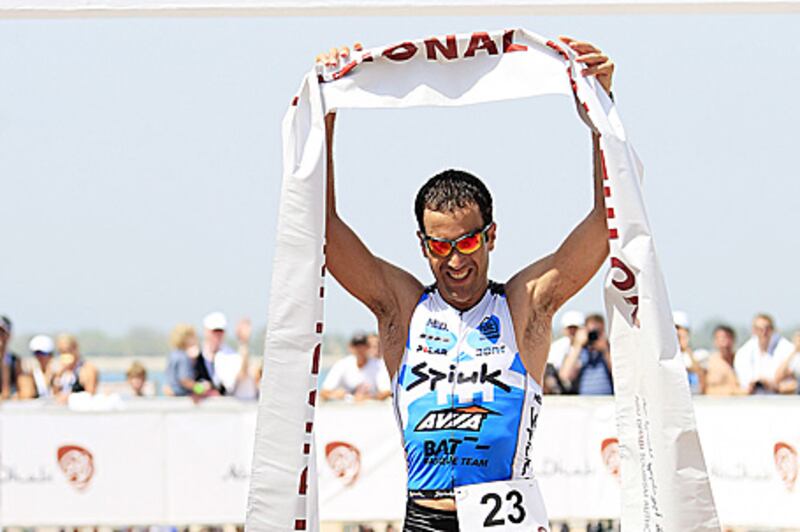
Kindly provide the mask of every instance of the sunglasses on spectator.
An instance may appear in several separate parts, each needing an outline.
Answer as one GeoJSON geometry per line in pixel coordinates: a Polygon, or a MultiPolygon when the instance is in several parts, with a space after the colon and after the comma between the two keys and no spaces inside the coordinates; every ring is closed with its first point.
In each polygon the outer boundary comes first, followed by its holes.
{"type": "Polygon", "coordinates": [[[450,256],[455,248],[462,254],[469,255],[480,249],[487,233],[492,224],[488,223],[483,229],[478,229],[454,239],[450,239],[438,237],[434,237],[427,235],[422,236],[428,250],[434,255],[441,258],[445,258],[450,256]]]}

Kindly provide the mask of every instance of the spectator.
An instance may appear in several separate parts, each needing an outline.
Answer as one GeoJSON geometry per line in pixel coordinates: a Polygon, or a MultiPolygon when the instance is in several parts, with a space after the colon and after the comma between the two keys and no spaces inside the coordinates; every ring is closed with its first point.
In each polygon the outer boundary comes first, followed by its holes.
{"type": "Polygon", "coordinates": [[[224,314],[220,312],[212,312],[203,319],[204,330],[203,343],[196,367],[196,377],[200,380],[209,380],[222,395],[237,395],[237,386],[252,388],[249,383],[252,379],[247,371],[249,363],[248,350],[251,328],[249,320],[242,320],[237,327],[237,334],[239,342],[239,352],[235,351],[226,344],[224,340],[227,320],[224,314]]]}
{"type": "Polygon", "coordinates": [[[382,354],[380,350],[380,342],[378,334],[374,333],[367,334],[368,348],[368,357],[373,358],[382,359],[382,354]]]}
{"type": "Polygon", "coordinates": [[[249,400],[258,398],[258,384],[259,380],[256,379],[255,374],[250,372],[249,344],[252,333],[252,325],[250,320],[246,318],[239,321],[236,331],[238,343],[238,354],[240,358],[239,371],[236,377],[232,395],[239,399],[249,400]]]}
{"type": "Polygon", "coordinates": [[[752,325],[753,336],[736,352],[734,366],[740,386],[749,394],[777,393],[778,389],[778,384],[775,379],[778,368],[794,351],[793,344],[776,332],[774,321],[771,316],[762,313],[755,316],[752,325]]]}
{"type": "Polygon", "coordinates": [[[147,372],[145,367],[138,361],[134,361],[126,372],[126,379],[132,394],[135,397],[143,397],[148,394],[145,393],[145,388],[147,381],[147,372]]]}
{"type": "Polygon", "coordinates": [[[17,386],[17,378],[21,371],[20,359],[15,353],[11,352],[9,347],[12,333],[12,322],[7,316],[0,316],[0,354],[2,357],[0,360],[0,398],[7,399],[15,395],[17,386]]]}
{"type": "Polygon", "coordinates": [[[680,351],[687,369],[687,374],[689,381],[690,390],[692,394],[701,394],[705,393],[706,366],[708,361],[709,354],[707,350],[701,349],[696,351],[691,347],[690,330],[690,321],[688,316],[685,312],[679,311],[674,311],[673,316],[680,351]]]}
{"type": "Polygon", "coordinates": [[[741,388],[734,370],[735,342],[735,331],[727,325],[718,325],[713,331],[713,340],[716,351],[709,356],[707,367],[705,383],[705,394],[710,395],[741,395],[745,393],[741,388]]]}
{"type": "Polygon", "coordinates": [[[170,337],[170,344],[173,349],[169,356],[165,377],[166,383],[164,390],[166,395],[182,396],[193,395],[201,396],[208,393],[212,388],[211,381],[200,381],[195,379],[195,364],[199,356],[199,350],[197,336],[193,326],[186,324],[179,324],[172,331],[170,337]]]}
{"type": "Polygon", "coordinates": [[[585,327],[578,330],[573,341],[570,351],[564,361],[559,374],[562,380],[571,383],[573,392],[583,395],[605,395],[613,393],[612,367],[609,346],[605,330],[605,322],[603,316],[598,314],[592,314],[586,318],[585,327]]]}
{"type": "Polygon", "coordinates": [[[56,347],[60,355],[58,360],[57,367],[54,371],[54,394],[64,402],[70,393],[85,392],[93,395],[97,392],[98,378],[98,370],[91,362],[85,361],[81,358],[77,339],[74,335],[64,333],[59,335],[56,340],[56,347]]]}
{"type": "Polygon", "coordinates": [[[34,395],[30,398],[42,398],[51,396],[51,380],[53,369],[53,355],[55,346],[52,338],[46,335],[36,335],[29,341],[29,346],[32,356],[23,361],[23,371],[25,375],[29,376],[32,382],[34,395]]]}
{"type": "Polygon", "coordinates": [[[793,338],[794,342],[794,348],[793,352],[779,367],[776,373],[776,382],[778,382],[782,392],[789,393],[800,393],[800,331],[796,331],[793,338]]]}
{"type": "Polygon", "coordinates": [[[381,400],[391,397],[391,386],[388,374],[384,365],[379,359],[368,357],[369,345],[366,335],[362,334],[356,334],[351,338],[349,346],[351,353],[334,364],[325,379],[321,392],[321,397],[326,400],[352,398],[356,400],[372,399],[381,400]]]}
{"type": "Polygon", "coordinates": [[[576,334],[579,329],[585,322],[585,316],[581,311],[569,310],[562,315],[561,322],[563,336],[553,342],[550,347],[547,363],[552,365],[556,370],[560,370],[564,360],[569,352],[574,340],[576,334]]]}

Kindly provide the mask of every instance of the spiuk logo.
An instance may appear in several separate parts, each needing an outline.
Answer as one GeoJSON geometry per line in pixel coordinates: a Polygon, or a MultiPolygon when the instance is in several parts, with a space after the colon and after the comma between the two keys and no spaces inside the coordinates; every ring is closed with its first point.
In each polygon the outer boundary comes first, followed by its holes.
{"type": "Polygon", "coordinates": [[[60,447],[57,452],[57,460],[60,468],[66,477],[70,485],[81,491],[87,488],[93,476],[94,472],[93,455],[86,449],[76,445],[65,445],[60,447]]]}
{"type": "Polygon", "coordinates": [[[468,406],[470,407],[453,408],[431,411],[422,418],[415,428],[416,432],[430,432],[444,430],[460,430],[474,432],[480,431],[484,420],[490,415],[499,415],[498,413],[480,406],[468,406]]]}
{"type": "Polygon", "coordinates": [[[337,441],[328,443],[325,447],[325,451],[326,461],[337,478],[341,480],[345,486],[351,486],[356,482],[360,474],[361,458],[359,449],[353,445],[345,442],[337,441]]]}

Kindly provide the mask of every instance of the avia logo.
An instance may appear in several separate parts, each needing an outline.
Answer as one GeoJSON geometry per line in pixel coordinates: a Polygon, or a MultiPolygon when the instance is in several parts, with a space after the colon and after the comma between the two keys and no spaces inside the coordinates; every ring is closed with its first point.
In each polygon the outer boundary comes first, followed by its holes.
{"type": "Polygon", "coordinates": [[[452,408],[432,411],[425,415],[415,428],[416,432],[430,432],[444,430],[460,430],[474,432],[480,431],[484,420],[490,415],[499,415],[498,413],[480,406],[473,405],[468,407],[452,408]]]}

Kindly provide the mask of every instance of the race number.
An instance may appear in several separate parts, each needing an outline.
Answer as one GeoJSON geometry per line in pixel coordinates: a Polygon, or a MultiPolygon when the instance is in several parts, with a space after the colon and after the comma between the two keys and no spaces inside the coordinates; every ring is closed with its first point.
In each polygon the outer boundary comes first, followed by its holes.
{"type": "Polygon", "coordinates": [[[533,479],[522,479],[513,481],[503,481],[463,486],[455,488],[457,514],[461,532],[492,532],[506,531],[549,532],[549,526],[545,508],[537,482],[533,479]]]}

